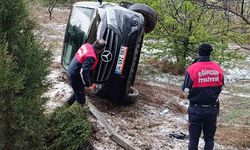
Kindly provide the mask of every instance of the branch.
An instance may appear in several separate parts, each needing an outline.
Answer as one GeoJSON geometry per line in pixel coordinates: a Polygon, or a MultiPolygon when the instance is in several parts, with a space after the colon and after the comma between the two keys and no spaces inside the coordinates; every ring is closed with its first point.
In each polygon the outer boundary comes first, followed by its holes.
{"type": "Polygon", "coordinates": [[[56,4],[56,0],[55,2],[50,3],[48,9],[48,10],[50,17],[50,21],[52,18],[52,12],[56,4]]]}
{"type": "Polygon", "coordinates": [[[241,15],[243,15],[244,11],[244,0],[242,0],[241,7],[241,15]]]}
{"type": "MultiPolygon", "coordinates": [[[[226,11],[226,10],[239,17],[248,24],[250,25],[250,20],[249,20],[242,14],[240,14],[230,9],[228,9],[224,7],[216,5],[208,4],[206,1],[205,6],[209,6],[209,7],[217,9],[226,11]]],[[[243,11],[242,9],[241,11],[243,11]]]]}
{"type": "Polygon", "coordinates": [[[159,15],[159,22],[160,24],[163,28],[165,32],[169,35],[170,34],[168,28],[167,30],[167,26],[166,28],[164,22],[163,24],[163,20],[159,15]]]}
{"type": "Polygon", "coordinates": [[[179,16],[179,11],[181,8],[184,2],[183,0],[179,8],[177,8],[173,0],[171,0],[173,7],[175,11],[175,15],[170,15],[177,20],[175,21],[177,21],[184,25],[184,22],[183,24],[182,19],[180,15],[179,16]],[[178,18],[174,17],[176,15],[178,18]],[[178,20],[179,17],[180,21],[178,20]]]}
{"type": "Polygon", "coordinates": [[[242,45],[241,43],[234,41],[239,47],[240,45],[240,48],[242,48],[246,50],[249,50],[250,52],[250,45],[246,46],[247,45],[242,45]]]}

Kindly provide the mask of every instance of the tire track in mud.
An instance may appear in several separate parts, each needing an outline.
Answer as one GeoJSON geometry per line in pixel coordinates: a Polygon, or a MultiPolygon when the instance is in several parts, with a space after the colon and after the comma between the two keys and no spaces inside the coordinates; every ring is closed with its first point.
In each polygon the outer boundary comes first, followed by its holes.
{"type": "Polygon", "coordinates": [[[115,129],[118,133],[122,135],[129,140],[134,142],[132,143],[142,149],[169,149],[169,147],[171,142],[166,142],[172,140],[167,136],[170,132],[178,130],[184,132],[186,132],[182,129],[186,129],[186,125],[185,116],[186,107],[178,104],[179,99],[176,95],[179,91],[178,87],[172,85],[163,87],[149,85],[142,80],[138,81],[137,79],[135,86],[140,92],[138,100],[135,104],[128,106],[120,106],[112,103],[106,100],[95,97],[90,97],[91,101],[103,114],[106,119],[115,129]],[[175,122],[176,119],[181,121],[179,127],[175,122]],[[176,114],[180,115],[176,118],[176,114]]]}

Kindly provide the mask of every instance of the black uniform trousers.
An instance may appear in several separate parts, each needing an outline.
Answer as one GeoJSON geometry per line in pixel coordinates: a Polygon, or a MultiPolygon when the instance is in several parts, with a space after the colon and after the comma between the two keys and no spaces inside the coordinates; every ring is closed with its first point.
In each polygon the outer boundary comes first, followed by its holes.
{"type": "Polygon", "coordinates": [[[68,100],[67,102],[71,105],[72,104],[76,101],[75,100],[81,105],[84,105],[86,100],[85,94],[84,91],[85,86],[84,85],[80,74],[80,70],[81,66],[78,62],[75,57],[72,60],[71,64],[69,65],[67,74],[68,76],[69,83],[71,86],[73,90],[73,94],[71,96],[68,100]]]}
{"type": "Polygon", "coordinates": [[[218,107],[214,106],[209,107],[195,106],[189,106],[188,110],[189,120],[189,144],[188,149],[191,150],[198,150],[199,138],[201,134],[201,131],[203,131],[204,138],[205,142],[205,150],[212,150],[214,146],[214,137],[216,130],[216,126],[218,110],[218,107]]]}

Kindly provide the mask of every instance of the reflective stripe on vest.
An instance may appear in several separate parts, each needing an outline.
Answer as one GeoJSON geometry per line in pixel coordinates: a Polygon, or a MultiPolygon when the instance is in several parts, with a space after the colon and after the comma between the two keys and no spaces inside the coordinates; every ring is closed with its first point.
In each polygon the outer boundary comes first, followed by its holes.
{"type": "Polygon", "coordinates": [[[84,59],[85,60],[87,59],[85,58],[92,57],[96,60],[95,61],[91,69],[92,70],[94,70],[96,68],[98,61],[98,60],[95,53],[93,48],[92,45],[89,44],[89,43],[85,43],[87,44],[82,45],[76,53],[75,56],[79,63],[83,63],[84,59]]]}
{"type": "Polygon", "coordinates": [[[187,70],[193,82],[192,88],[202,87],[207,87],[222,86],[223,84],[223,72],[222,70],[217,63],[210,61],[208,62],[198,62],[190,66],[187,70]]]}

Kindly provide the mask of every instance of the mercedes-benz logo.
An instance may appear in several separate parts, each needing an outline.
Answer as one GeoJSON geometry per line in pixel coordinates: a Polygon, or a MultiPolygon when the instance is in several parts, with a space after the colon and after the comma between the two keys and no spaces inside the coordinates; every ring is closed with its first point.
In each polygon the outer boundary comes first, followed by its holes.
{"type": "Polygon", "coordinates": [[[101,55],[101,57],[102,61],[106,62],[110,62],[112,59],[112,53],[108,50],[104,50],[101,55]]]}

